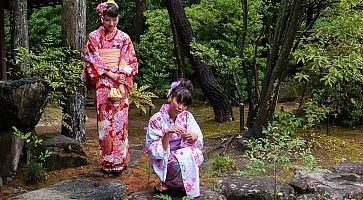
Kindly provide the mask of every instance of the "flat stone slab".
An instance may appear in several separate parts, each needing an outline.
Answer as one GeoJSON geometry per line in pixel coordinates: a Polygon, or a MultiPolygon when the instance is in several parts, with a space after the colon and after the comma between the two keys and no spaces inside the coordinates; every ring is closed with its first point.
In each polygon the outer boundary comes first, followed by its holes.
{"type": "Polygon", "coordinates": [[[357,163],[355,163],[351,161],[347,160],[343,160],[339,165],[333,168],[333,171],[340,173],[353,173],[359,175],[363,175],[363,164],[357,163]]]}
{"type": "Polygon", "coordinates": [[[65,200],[74,199],[87,200],[91,199],[104,200],[108,200],[125,199],[126,193],[126,186],[118,182],[101,182],[85,180],[81,179],[75,180],[69,180],[60,182],[53,185],[49,187],[33,191],[11,198],[11,200],[37,200],[41,199],[54,200],[65,200]]]}
{"type": "Polygon", "coordinates": [[[331,172],[333,173],[325,172],[314,172],[296,171],[294,179],[290,184],[295,190],[299,194],[315,193],[320,194],[325,194],[328,198],[333,200],[350,199],[360,199],[355,197],[363,195],[363,176],[357,174],[349,173],[341,173],[331,172]]]}
{"type": "MultiPolygon", "coordinates": [[[[201,200],[226,200],[226,197],[216,192],[206,188],[201,187],[201,195],[197,198],[194,199],[201,200]]],[[[144,192],[140,192],[134,193],[127,197],[126,200],[153,200],[157,199],[156,196],[157,194],[154,193],[149,191],[142,191],[144,192]]],[[[175,200],[182,200],[182,197],[174,197],[173,195],[172,199],[175,200]]]]}
{"type": "MultiPolygon", "coordinates": [[[[219,185],[220,193],[224,195],[227,199],[249,200],[267,200],[274,199],[274,193],[275,183],[273,179],[266,177],[260,177],[252,178],[244,176],[232,176],[230,177],[225,177],[219,181],[219,185]]],[[[292,187],[286,184],[278,183],[279,195],[278,199],[282,200],[283,199],[291,199],[291,195],[295,193],[292,187]]]]}

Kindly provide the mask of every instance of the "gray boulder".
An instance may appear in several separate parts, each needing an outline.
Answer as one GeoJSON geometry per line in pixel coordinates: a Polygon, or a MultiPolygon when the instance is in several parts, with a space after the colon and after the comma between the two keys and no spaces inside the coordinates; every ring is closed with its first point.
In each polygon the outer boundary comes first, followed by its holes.
{"type": "Polygon", "coordinates": [[[337,165],[339,166],[334,167],[333,170],[334,172],[343,173],[353,173],[359,175],[363,175],[363,164],[355,163],[351,161],[347,160],[343,160],[342,162],[337,165]]]}
{"type": "Polygon", "coordinates": [[[24,144],[23,140],[13,134],[13,131],[9,130],[2,130],[4,131],[0,131],[0,145],[1,149],[0,154],[0,178],[1,176],[5,177],[13,175],[17,170],[18,169],[18,165],[23,148],[24,144]]]}
{"type": "Polygon", "coordinates": [[[12,125],[25,132],[32,131],[39,121],[42,114],[46,105],[48,92],[46,87],[43,82],[39,81],[35,79],[28,78],[28,79],[15,80],[7,81],[0,81],[0,122],[0,130],[12,130],[12,125]]]}
{"type": "Polygon", "coordinates": [[[358,196],[363,196],[363,180],[361,175],[351,173],[321,172],[310,172],[300,171],[295,173],[294,180],[289,184],[294,188],[297,193],[301,195],[305,194],[314,193],[319,195],[328,196],[328,199],[353,199],[358,196]]]}
{"type": "Polygon", "coordinates": [[[79,179],[77,180],[69,180],[60,182],[53,185],[49,187],[25,193],[12,198],[12,200],[37,200],[41,199],[52,200],[67,200],[71,199],[88,200],[90,199],[95,200],[108,200],[125,199],[126,193],[126,186],[118,182],[108,182],[110,183],[102,182],[91,181],[79,179]]]}
{"type": "MultiPolygon", "coordinates": [[[[254,179],[249,177],[241,176],[233,176],[231,177],[226,177],[219,181],[219,185],[220,193],[225,196],[229,200],[265,200],[274,199],[274,192],[275,184],[274,180],[264,177],[257,177],[254,179]]],[[[278,183],[277,187],[278,189],[277,196],[278,194],[278,199],[291,199],[294,194],[294,191],[292,187],[286,184],[278,183]]]]}
{"type": "Polygon", "coordinates": [[[87,158],[79,142],[76,140],[63,135],[58,135],[54,137],[49,139],[48,139],[43,142],[43,146],[48,149],[50,153],[50,157],[48,157],[46,161],[45,166],[48,170],[55,170],[72,167],[77,167],[86,165],[89,163],[87,158]]]}

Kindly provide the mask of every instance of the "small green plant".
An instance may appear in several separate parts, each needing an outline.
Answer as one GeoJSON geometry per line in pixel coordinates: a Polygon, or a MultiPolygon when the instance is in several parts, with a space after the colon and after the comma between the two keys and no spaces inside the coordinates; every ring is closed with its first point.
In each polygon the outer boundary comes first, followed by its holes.
{"type": "MultiPolygon", "coordinates": [[[[159,200],[173,200],[172,197],[168,196],[170,195],[162,194],[158,194],[153,196],[155,197],[155,198],[159,200]]],[[[183,198],[182,196],[182,200],[192,200],[193,198],[188,196],[184,196],[183,198]]]]}
{"type": "Polygon", "coordinates": [[[241,175],[249,175],[254,176],[266,173],[272,170],[275,182],[274,197],[277,200],[279,192],[278,185],[279,173],[281,169],[289,170],[293,167],[313,169],[316,168],[316,160],[311,151],[308,143],[302,138],[296,137],[292,137],[296,129],[303,127],[306,128],[313,126],[315,122],[320,122],[323,118],[321,112],[314,113],[313,111],[316,105],[311,111],[306,118],[299,118],[290,112],[286,111],[284,112],[277,112],[275,116],[275,121],[263,130],[264,137],[247,141],[247,146],[249,150],[246,151],[246,155],[251,161],[243,171],[237,173],[241,175]],[[297,166],[292,165],[295,161],[299,161],[299,165],[297,166]]]}
{"type": "Polygon", "coordinates": [[[235,160],[229,156],[222,155],[218,155],[212,159],[210,166],[208,171],[210,172],[209,175],[209,176],[213,177],[217,176],[218,177],[227,174],[227,172],[236,168],[235,164],[235,160]]]}
{"type": "Polygon", "coordinates": [[[37,162],[31,161],[26,167],[26,175],[25,179],[26,183],[30,184],[33,183],[38,183],[46,180],[47,178],[47,174],[45,169],[42,164],[37,162]]]}
{"type": "Polygon", "coordinates": [[[155,197],[155,198],[159,200],[172,200],[172,199],[169,195],[163,194],[158,194],[153,196],[155,197]]]}
{"type": "Polygon", "coordinates": [[[147,85],[144,85],[140,87],[138,87],[136,83],[135,83],[132,91],[130,91],[129,98],[129,103],[132,107],[134,105],[139,109],[146,113],[146,109],[149,107],[155,107],[153,103],[152,104],[153,99],[157,98],[159,96],[156,96],[153,92],[145,91],[151,86],[147,85]]]}
{"type": "Polygon", "coordinates": [[[25,179],[28,184],[34,183],[38,183],[46,180],[47,178],[47,174],[44,165],[46,161],[46,160],[50,155],[49,151],[47,149],[42,151],[40,147],[43,141],[42,139],[32,132],[29,132],[25,133],[13,126],[14,134],[17,136],[22,139],[26,143],[27,153],[26,175],[25,179]]]}

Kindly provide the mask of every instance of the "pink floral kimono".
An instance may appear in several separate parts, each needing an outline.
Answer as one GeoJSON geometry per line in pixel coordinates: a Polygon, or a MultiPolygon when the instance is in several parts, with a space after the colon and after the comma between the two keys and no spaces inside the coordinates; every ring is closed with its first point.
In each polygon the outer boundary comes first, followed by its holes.
{"type": "Polygon", "coordinates": [[[190,112],[184,111],[177,116],[174,123],[168,114],[169,104],[164,104],[159,111],[150,118],[148,128],[146,134],[146,141],[145,150],[150,159],[150,163],[160,180],[169,188],[183,188],[188,196],[197,197],[200,195],[199,178],[199,167],[203,160],[202,147],[203,149],[203,136],[199,126],[190,112]],[[177,133],[170,134],[169,143],[169,148],[165,151],[162,146],[162,138],[164,130],[175,125],[178,125],[184,128],[189,132],[197,133],[198,137],[197,141],[193,145],[183,141],[183,139],[177,133]]]}
{"type": "Polygon", "coordinates": [[[96,89],[95,102],[97,110],[97,123],[99,134],[99,143],[100,163],[103,168],[115,170],[115,166],[121,169],[129,162],[130,158],[128,136],[128,92],[133,88],[133,77],[138,73],[138,66],[136,57],[132,42],[128,35],[120,30],[116,29],[106,37],[104,33],[104,28],[102,25],[99,29],[90,33],[88,41],[84,49],[84,60],[86,64],[85,71],[82,76],[83,81],[88,75],[95,84],[96,89]],[[119,88],[119,83],[110,79],[103,74],[109,71],[126,75],[126,92],[118,102],[108,100],[108,94],[111,88],[119,88]]]}

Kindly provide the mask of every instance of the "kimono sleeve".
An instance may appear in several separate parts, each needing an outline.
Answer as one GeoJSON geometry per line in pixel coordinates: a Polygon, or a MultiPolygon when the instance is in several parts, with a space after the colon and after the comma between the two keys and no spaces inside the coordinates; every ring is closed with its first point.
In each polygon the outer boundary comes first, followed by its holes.
{"type": "Polygon", "coordinates": [[[197,141],[194,144],[195,147],[201,150],[202,150],[204,144],[203,143],[203,137],[202,132],[194,117],[190,112],[187,117],[188,125],[187,131],[190,132],[196,133],[198,137],[197,141]]]}
{"type": "Polygon", "coordinates": [[[148,126],[146,134],[146,138],[145,151],[151,159],[162,160],[167,160],[170,153],[170,147],[168,146],[167,150],[164,150],[162,143],[163,130],[162,129],[162,118],[154,115],[150,120],[148,126]]]}
{"type": "Polygon", "coordinates": [[[90,76],[92,79],[96,79],[100,77],[102,75],[107,72],[105,68],[105,64],[101,58],[99,54],[98,49],[99,49],[97,43],[98,43],[95,34],[90,34],[90,35],[86,44],[83,51],[84,56],[84,60],[87,64],[87,69],[86,67],[87,72],[90,76]]]}
{"type": "Polygon", "coordinates": [[[128,66],[125,68],[128,69],[125,74],[126,74],[126,77],[125,84],[130,91],[133,87],[133,78],[138,72],[138,65],[137,58],[132,41],[131,40],[129,37],[127,37],[122,48],[121,55],[125,60],[128,66]]]}

